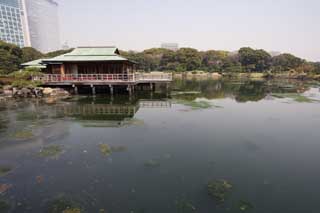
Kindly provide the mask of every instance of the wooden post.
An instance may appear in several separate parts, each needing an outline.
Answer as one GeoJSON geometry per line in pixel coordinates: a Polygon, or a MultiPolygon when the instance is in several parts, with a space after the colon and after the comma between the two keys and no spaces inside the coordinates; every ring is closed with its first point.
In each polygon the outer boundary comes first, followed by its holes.
{"type": "Polygon", "coordinates": [[[94,85],[91,84],[92,92],[93,96],[97,95],[96,94],[96,91],[94,85]]]}
{"type": "Polygon", "coordinates": [[[65,65],[63,64],[61,64],[60,68],[60,72],[61,76],[65,76],[65,65]]]}
{"type": "Polygon", "coordinates": [[[111,96],[113,96],[114,92],[114,89],[112,85],[109,85],[110,91],[111,96]]]}
{"type": "Polygon", "coordinates": [[[128,85],[127,89],[129,93],[129,96],[133,95],[132,94],[132,89],[130,85],[128,85]]]}
{"type": "Polygon", "coordinates": [[[74,94],[78,95],[78,90],[77,86],[73,84],[72,86],[74,89],[74,94]]]}

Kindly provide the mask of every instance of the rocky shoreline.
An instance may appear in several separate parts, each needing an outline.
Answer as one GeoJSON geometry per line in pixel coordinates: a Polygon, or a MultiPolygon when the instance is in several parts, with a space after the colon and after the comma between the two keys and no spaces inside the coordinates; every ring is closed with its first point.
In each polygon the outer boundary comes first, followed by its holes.
{"type": "Polygon", "coordinates": [[[52,97],[68,97],[71,95],[68,91],[61,88],[38,87],[32,88],[25,87],[23,88],[19,88],[8,85],[3,87],[3,89],[0,89],[0,99],[11,98],[33,98],[52,97]]]}

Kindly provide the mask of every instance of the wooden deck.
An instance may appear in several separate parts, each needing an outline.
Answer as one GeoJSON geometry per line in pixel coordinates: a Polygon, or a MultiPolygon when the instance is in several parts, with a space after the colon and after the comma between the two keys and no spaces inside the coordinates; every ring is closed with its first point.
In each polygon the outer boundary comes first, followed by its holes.
{"type": "Polygon", "coordinates": [[[34,76],[33,79],[35,81],[42,81],[44,85],[135,85],[145,83],[168,83],[172,81],[172,73],[136,73],[134,74],[63,74],[65,75],[59,74],[46,74],[39,76],[34,76]]]}

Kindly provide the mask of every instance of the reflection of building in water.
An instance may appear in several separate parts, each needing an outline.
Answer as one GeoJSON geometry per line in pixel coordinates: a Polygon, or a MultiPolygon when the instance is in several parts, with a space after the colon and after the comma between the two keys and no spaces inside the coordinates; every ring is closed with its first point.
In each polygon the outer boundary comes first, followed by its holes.
{"type": "Polygon", "coordinates": [[[132,104],[127,105],[123,104],[84,104],[74,103],[59,105],[55,105],[55,116],[60,117],[68,117],[73,118],[81,122],[84,126],[89,127],[115,127],[129,125],[138,123],[142,123],[136,121],[138,120],[134,120],[134,116],[140,108],[171,108],[171,101],[153,100],[155,101],[147,100],[142,100],[132,104]]]}

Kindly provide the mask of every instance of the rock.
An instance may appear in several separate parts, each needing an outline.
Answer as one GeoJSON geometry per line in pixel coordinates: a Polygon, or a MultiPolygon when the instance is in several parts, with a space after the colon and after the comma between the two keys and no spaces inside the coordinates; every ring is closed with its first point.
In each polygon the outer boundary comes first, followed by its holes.
{"type": "Polygon", "coordinates": [[[46,95],[52,95],[50,94],[54,91],[53,90],[52,88],[43,88],[43,94],[46,95]]]}
{"type": "Polygon", "coordinates": [[[10,85],[5,85],[4,87],[3,85],[3,90],[12,90],[13,87],[10,85]]]}
{"type": "Polygon", "coordinates": [[[26,97],[24,98],[31,96],[32,96],[32,91],[30,89],[26,88],[22,88],[21,91],[20,89],[22,97],[26,97]]]}
{"type": "Polygon", "coordinates": [[[212,78],[215,79],[219,79],[223,76],[221,74],[217,73],[212,73],[212,78]]]}
{"type": "Polygon", "coordinates": [[[13,91],[12,90],[4,89],[3,92],[4,95],[7,96],[12,96],[13,95],[13,91]]]}
{"type": "Polygon", "coordinates": [[[51,94],[51,96],[57,96],[61,97],[70,96],[70,93],[67,91],[61,88],[57,88],[53,89],[53,90],[51,94]]]}

